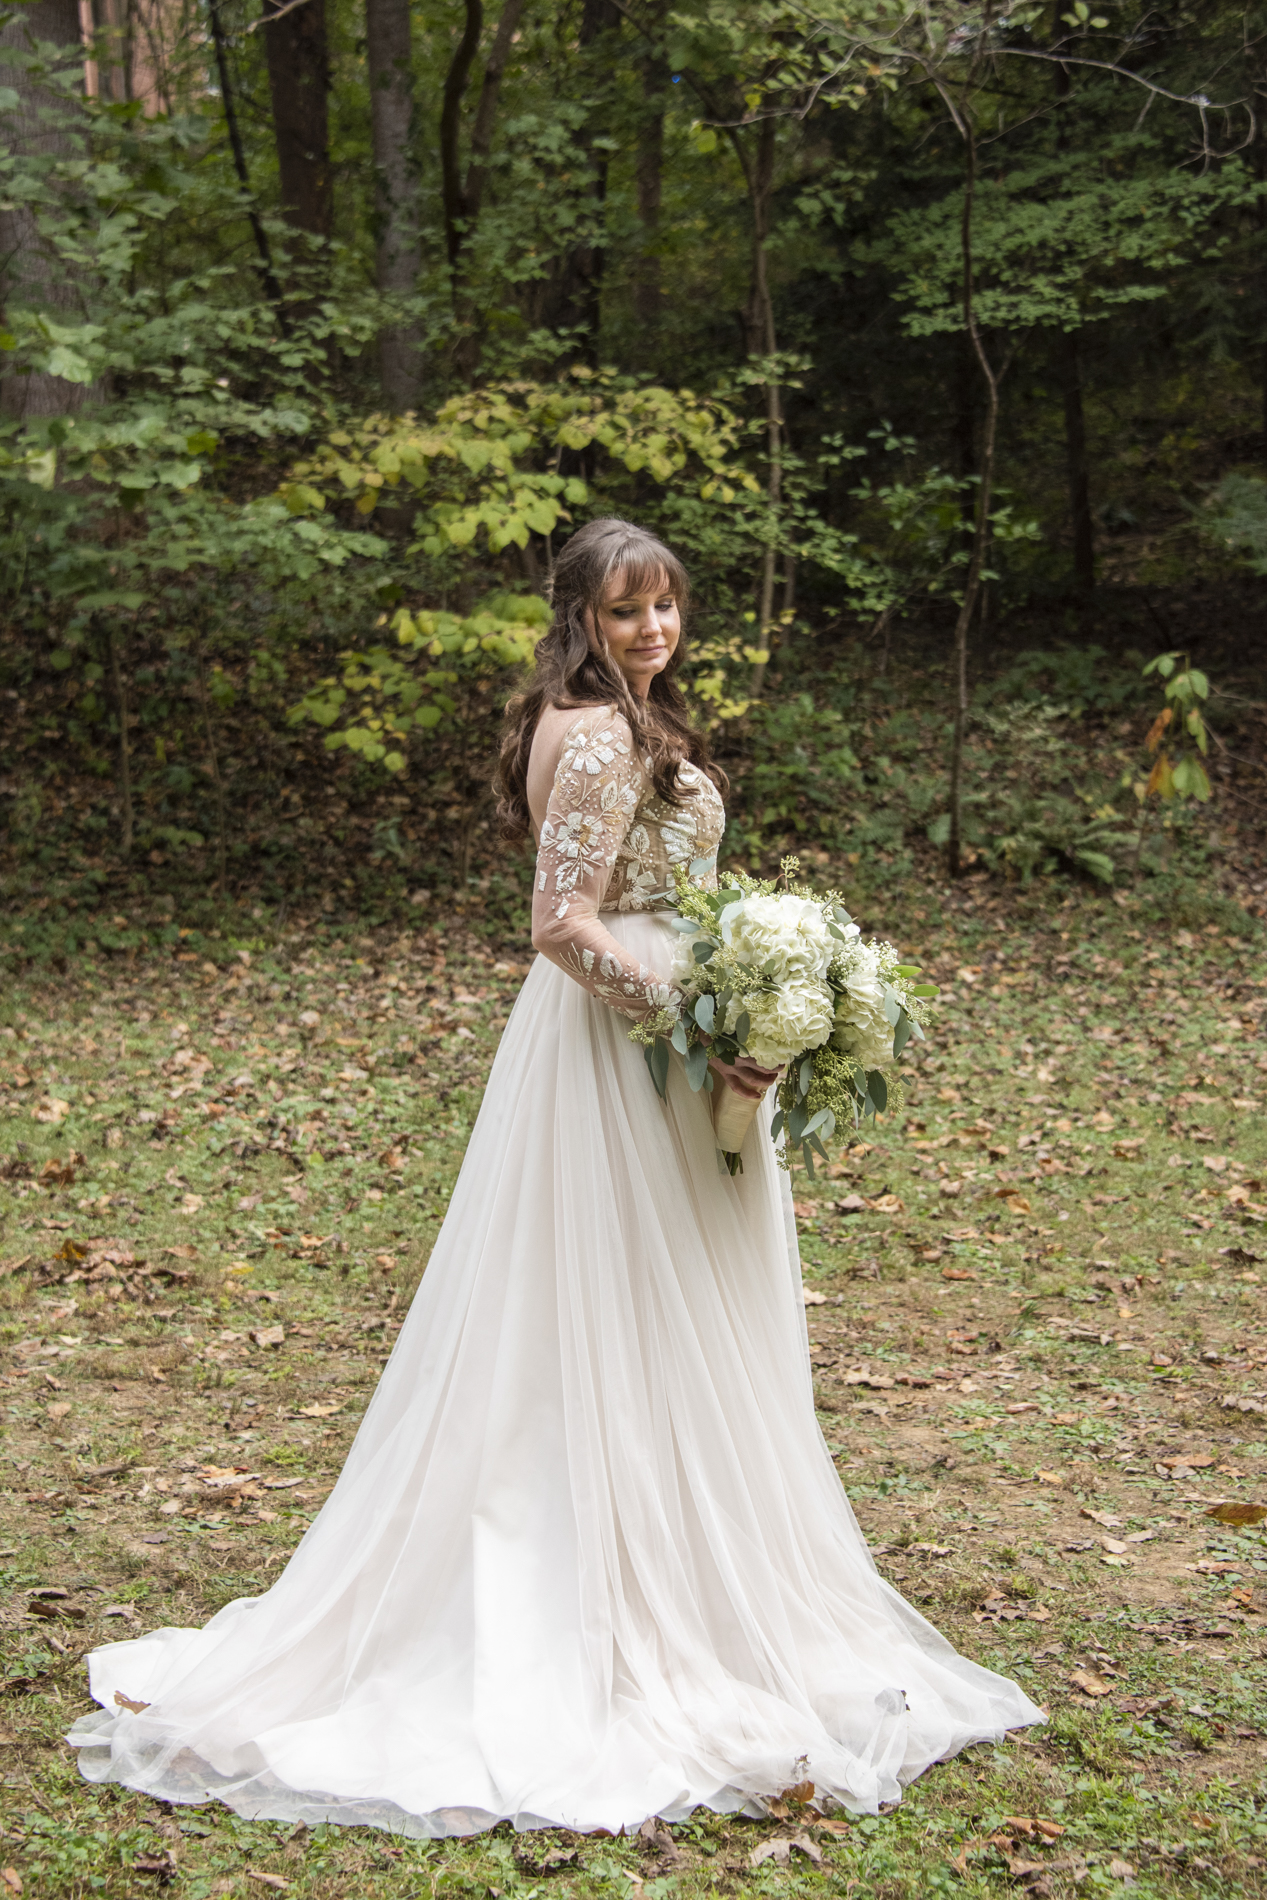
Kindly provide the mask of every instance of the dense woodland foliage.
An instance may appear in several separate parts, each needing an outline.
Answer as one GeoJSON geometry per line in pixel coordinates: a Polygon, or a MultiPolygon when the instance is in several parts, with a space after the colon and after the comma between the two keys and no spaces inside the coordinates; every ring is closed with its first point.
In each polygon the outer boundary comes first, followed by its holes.
{"type": "Polygon", "coordinates": [[[791,847],[845,864],[862,884],[923,865],[1028,880],[1049,873],[1152,892],[1163,905],[1242,921],[1261,906],[1262,866],[1247,843],[1261,806],[1262,573],[1267,564],[1267,20],[1212,4],[905,8],[878,0],[363,0],[97,0],[87,46],[76,0],[15,1],[0,12],[0,505],[5,875],[17,952],[116,944],[212,926],[234,902],[385,914],[444,900],[523,922],[523,866],[493,847],[487,780],[499,710],[547,617],[542,595],[561,536],[594,513],[624,511],[670,537],[697,578],[687,687],[736,783],[729,848],[755,865],[791,847]]]}

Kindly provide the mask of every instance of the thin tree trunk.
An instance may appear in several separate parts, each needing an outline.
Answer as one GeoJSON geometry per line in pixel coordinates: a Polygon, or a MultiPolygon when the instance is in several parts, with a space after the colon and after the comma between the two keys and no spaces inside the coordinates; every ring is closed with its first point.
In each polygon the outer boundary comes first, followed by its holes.
{"type": "Polygon", "coordinates": [[[961,491],[961,512],[963,527],[968,530],[975,517],[975,491],[971,485],[978,472],[977,439],[978,416],[977,363],[969,337],[962,331],[955,337],[955,408],[952,432],[952,453],[955,472],[961,491]]]}
{"type": "Polygon", "coordinates": [[[465,28],[454,52],[445,83],[440,128],[440,150],[442,189],[447,253],[451,269],[456,271],[463,239],[464,208],[460,167],[460,139],[461,109],[472,63],[478,51],[483,22],[482,0],[465,0],[465,28]]]}
{"type": "MultiPolygon", "coordinates": [[[[96,94],[109,103],[126,104],[132,97],[132,24],[128,0],[93,0],[90,9],[95,57],[88,65],[96,70],[96,94]]],[[[93,92],[92,79],[88,77],[88,91],[93,92]]]]}
{"type": "Polygon", "coordinates": [[[1081,379],[1078,333],[1061,331],[1056,334],[1054,348],[1064,407],[1068,490],[1073,533],[1074,586],[1081,596],[1090,596],[1095,586],[1094,533],[1089,494],[1089,474],[1081,379]]]}
{"type": "Polygon", "coordinates": [[[658,246],[662,197],[665,114],[671,76],[667,60],[657,52],[646,56],[641,63],[644,110],[638,133],[636,161],[636,179],[638,214],[642,229],[642,240],[633,292],[634,309],[642,329],[640,341],[645,355],[653,355],[662,312],[662,272],[658,246]]]}
{"type": "MultiPolygon", "coordinates": [[[[17,94],[18,106],[4,117],[8,158],[46,166],[75,155],[68,119],[73,108],[60,86],[43,83],[22,66],[9,66],[4,59],[4,48],[25,48],[37,40],[72,49],[83,44],[78,0],[38,0],[0,27],[0,87],[10,88],[17,94]]],[[[27,204],[0,196],[0,307],[34,307],[63,322],[83,321],[83,291],[42,236],[35,213],[27,204]]],[[[70,414],[80,409],[92,393],[87,387],[44,372],[8,376],[0,380],[0,411],[22,420],[70,414]]]]}
{"type": "MultiPolygon", "coordinates": [[[[421,262],[416,204],[417,194],[410,159],[410,137],[413,109],[410,0],[366,0],[367,49],[377,216],[376,281],[379,292],[406,297],[415,290],[421,262]]],[[[421,382],[418,326],[405,324],[388,327],[379,336],[380,379],[388,407],[400,413],[417,405],[421,382]]]]}
{"type": "Polygon", "coordinates": [[[226,806],[225,791],[215,739],[213,719],[206,683],[205,657],[200,653],[198,660],[198,688],[206,741],[216,799],[217,834],[218,890],[222,897],[226,889],[227,867],[226,834],[226,806]]]}
{"type": "Polygon", "coordinates": [[[328,95],[331,83],[327,47],[325,0],[302,0],[295,6],[288,0],[264,0],[264,33],[283,215],[293,229],[323,240],[330,238],[333,227],[333,194],[328,135],[328,95]]]}
{"type": "MultiPolygon", "coordinates": [[[[754,161],[746,170],[753,226],[750,294],[745,316],[745,334],[748,356],[772,359],[777,353],[777,334],[768,278],[767,248],[770,226],[777,130],[773,115],[761,122],[754,161]]],[[[767,498],[773,518],[777,517],[782,495],[783,419],[780,384],[772,370],[765,380],[767,460],[767,498]]],[[[758,645],[768,654],[774,615],[776,545],[772,538],[764,552],[758,592],[758,645]]],[[[762,690],[768,660],[754,663],[749,690],[756,697],[762,690]]]]}
{"type": "Polygon", "coordinates": [[[505,0],[486,64],[470,142],[470,155],[463,191],[463,209],[468,228],[479,217],[487,174],[501,84],[523,13],[526,0],[505,0]]]}
{"type": "MultiPolygon", "coordinates": [[[[551,299],[547,327],[580,333],[575,354],[595,368],[598,364],[605,254],[601,238],[584,238],[572,246],[564,258],[551,299]]],[[[611,0],[584,0],[578,42],[582,53],[596,46],[602,36],[617,31],[621,15],[611,0]]],[[[596,142],[601,121],[596,111],[585,140],[595,224],[601,226],[607,193],[608,159],[596,142]]]]}
{"type": "MultiPolygon", "coordinates": [[[[470,139],[470,154],[464,181],[447,225],[452,234],[452,289],[456,314],[462,327],[454,354],[459,373],[470,381],[477,372],[482,343],[481,312],[475,308],[467,291],[469,244],[480,215],[487,179],[501,85],[522,16],[526,0],[505,0],[486,63],[470,139]]],[[[451,152],[452,175],[456,179],[460,165],[455,142],[451,152]]],[[[456,141],[458,123],[455,119],[451,136],[456,141]]]]}
{"type": "Polygon", "coordinates": [[[112,620],[108,628],[108,647],[112,682],[119,725],[119,761],[122,829],[121,849],[124,859],[130,858],[133,846],[133,810],[129,734],[128,730],[130,709],[121,657],[119,635],[112,620]]]}
{"type": "Polygon", "coordinates": [[[950,814],[947,861],[949,873],[957,877],[963,869],[962,813],[963,764],[968,718],[968,637],[979,594],[989,536],[999,403],[999,380],[985,349],[976,319],[974,292],[973,223],[977,171],[975,132],[966,119],[961,127],[966,149],[966,172],[961,231],[962,283],[964,325],[986,385],[987,399],[980,453],[980,471],[974,529],[964,593],[955,625],[952,670],[954,717],[949,796],[950,814]]]}
{"type": "MultiPolygon", "coordinates": [[[[1089,495],[1089,478],[1078,332],[1060,330],[1054,344],[1058,380],[1062,394],[1065,422],[1067,481],[1073,540],[1074,589],[1085,598],[1093,594],[1095,583],[1094,535],[1089,495]]],[[[1057,101],[1056,124],[1056,149],[1063,155],[1069,148],[1068,103],[1072,87],[1068,66],[1056,62],[1054,74],[1057,101]]],[[[1053,39],[1058,41],[1064,21],[1060,0],[1054,0],[1052,30],[1053,39]]]]}
{"type": "Polygon", "coordinates": [[[250,178],[237,113],[220,10],[220,0],[208,0],[208,12],[226,127],[236,175],[242,190],[248,201],[248,215],[260,263],[260,273],[266,294],[275,308],[283,335],[288,334],[289,326],[282,306],[282,294],[275,272],[267,233],[252,198],[250,178]]]}

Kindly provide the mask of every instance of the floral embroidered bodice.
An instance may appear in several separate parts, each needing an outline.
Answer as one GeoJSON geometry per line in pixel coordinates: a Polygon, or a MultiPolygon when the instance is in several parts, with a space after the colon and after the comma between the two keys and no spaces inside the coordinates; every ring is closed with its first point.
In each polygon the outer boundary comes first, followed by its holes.
{"type": "Polygon", "coordinates": [[[601,921],[603,912],[668,910],[672,907],[675,868],[681,867],[699,888],[716,889],[717,851],[726,821],[722,801],[710,778],[689,763],[680,768],[679,781],[686,794],[678,804],[659,798],[646,761],[638,757],[630,727],[622,716],[605,706],[581,714],[565,733],[539,841],[533,908],[533,945],[607,1005],[636,1020],[677,1000],[677,990],[631,958],[601,921]]]}

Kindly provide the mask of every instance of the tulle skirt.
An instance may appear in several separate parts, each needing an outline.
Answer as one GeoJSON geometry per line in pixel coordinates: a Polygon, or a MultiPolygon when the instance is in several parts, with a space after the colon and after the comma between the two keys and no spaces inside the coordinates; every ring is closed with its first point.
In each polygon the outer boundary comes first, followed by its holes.
{"type": "MultiPolygon", "coordinates": [[[[794,1228],[763,1110],[733,1179],[718,1162],[706,1096],[692,1095],[676,1059],[663,1103],[624,1021],[539,957],[510,1015],[448,1215],[412,1307],[333,1493],[268,1593],[228,1604],[202,1629],[166,1628],[91,1652],[90,1691],[103,1708],[70,1731],[83,1773],[185,1804],[215,1797],[246,1817],[369,1824],[416,1836],[468,1834],[499,1822],[615,1830],[705,1806],[756,1813],[784,1787],[812,1780],[819,1800],[871,1812],[934,1761],[1042,1715],[1016,1685],[962,1657],[877,1574],[816,1423],[794,1228]]],[[[666,970],[672,936],[662,917],[613,915],[604,920],[643,962],[666,970]]]]}

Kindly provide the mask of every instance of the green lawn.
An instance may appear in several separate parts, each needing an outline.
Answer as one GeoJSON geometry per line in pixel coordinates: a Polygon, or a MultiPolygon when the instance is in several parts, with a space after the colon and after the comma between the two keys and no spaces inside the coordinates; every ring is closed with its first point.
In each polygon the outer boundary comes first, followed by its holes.
{"type": "Polygon", "coordinates": [[[1017,1676],[1052,1715],[1047,1728],[930,1771],[893,1815],[821,1825],[795,1807],[761,1824],[709,1816],[635,1840],[499,1833],[464,1844],[402,1844],[369,1831],[299,1830],[87,1787],[58,1737],[87,1702],[83,1651],[159,1623],[197,1623],[229,1599],[267,1587],[333,1480],[442,1218],[500,1027],[526,965],[435,936],[385,934],[341,950],[302,931],[230,969],[188,960],[86,961],[9,988],[0,1011],[0,1315],[6,1432],[0,1556],[4,1634],[0,1891],[54,1897],[102,1894],[369,1896],[690,1895],[710,1889],[874,1895],[1267,1893],[1267,1544],[1260,1526],[1210,1516],[1223,1503],[1267,1503],[1267,1217],[1263,941],[1139,925],[1129,902],[1070,897],[1061,911],[995,897],[980,881],[877,920],[945,986],[927,1048],[909,1064],[906,1107],[842,1150],[827,1179],[794,1181],[823,1428],[883,1570],[967,1652],[1017,1676]]]}

